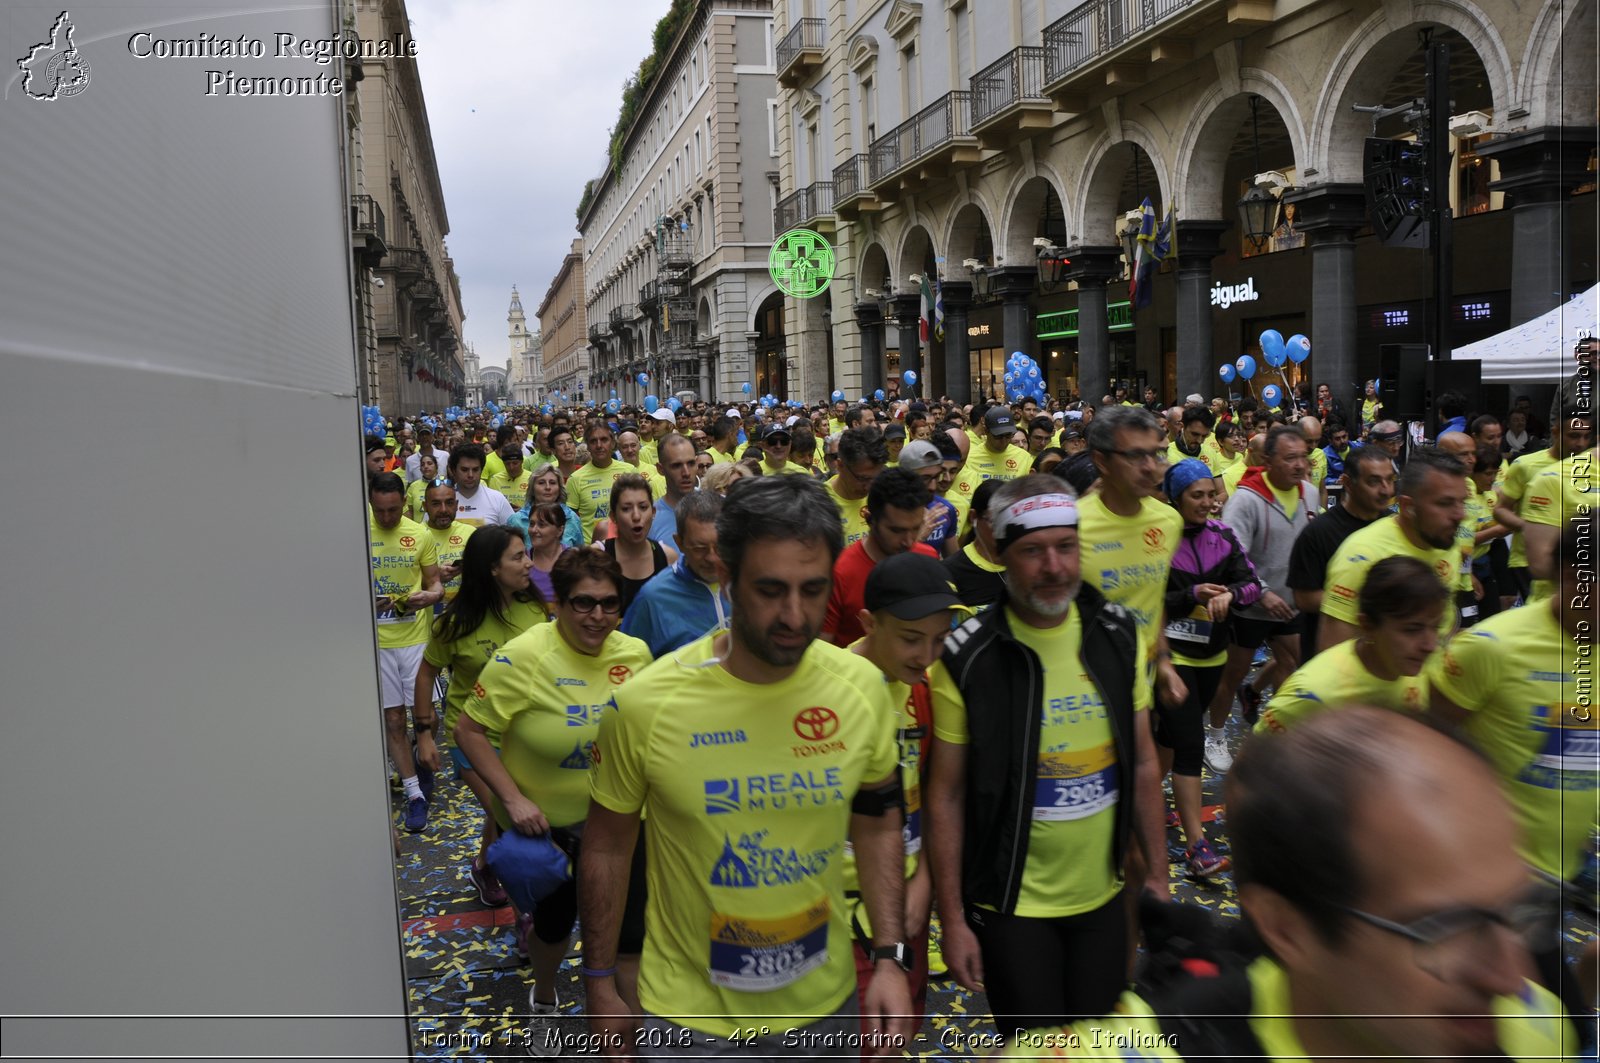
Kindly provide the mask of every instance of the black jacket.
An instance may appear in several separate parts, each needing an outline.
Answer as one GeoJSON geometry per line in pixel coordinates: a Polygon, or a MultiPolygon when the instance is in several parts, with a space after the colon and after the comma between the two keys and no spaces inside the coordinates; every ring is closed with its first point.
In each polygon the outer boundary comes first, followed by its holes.
{"type": "MultiPolygon", "coordinates": [[[[1005,608],[996,606],[967,621],[948,638],[942,660],[966,704],[968,729],[962,878],[964,902],[988,905],[1007,915],[1014,911],[1026,862],[1039,753],[1042,671],[1035,652],[1012,636],[1005,608]]],[[[1083,583],[1076,599],[1082,630],[1081,658],[1085,669],[1106,704],[1121,778],[1112,850],[1104,856],[1118,877],[1134,817],[1136,743],[1134,703],[1135,683],[1148,682],[1139,661],[1134,619],[1122,607],[1108,602],[1089,584],[1083,583]]]]}

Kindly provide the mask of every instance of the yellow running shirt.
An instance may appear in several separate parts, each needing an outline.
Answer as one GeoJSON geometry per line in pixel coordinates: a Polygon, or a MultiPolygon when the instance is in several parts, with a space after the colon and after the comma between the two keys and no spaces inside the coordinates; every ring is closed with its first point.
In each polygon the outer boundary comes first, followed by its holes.
{"type": "MultiPolygon", "coordinates": [[[[898,710],[896,736],[905,806],[902,832],[905,851],[905,877],[909,879],[915,874],[919,865],[922,846],[921,780],[922,774],[921,744],[922,730],[917,722],[913,705],[913,689],[905,683],[885,678],[886,690],[891,702],[898,710]]],[[[845,844],[844,865],[845,890],[853,892],[859,889],[857,870],[851,845],[845,844]]],[[[865,924],[866,915],[864,904],[859,914],[865,924]]],[[[849,648],[853,653],[860,640],[849,648]]]]}
{"type": "Polygon", "coordinates": [[[1154,641],[1154,627],[1161,619],[1171,561],[1181,540],[1182,521],[1175,509],[1152,498],[1142,499],[1140,512],[1128,518],[1113,514],[1097,492],[1079,500],[1079,531],[1082,580],[1096,587],[1107,600],[1125,607],[1134,615],[1141,637],[1154,641]]]}
{"type": "MultiPolygon", "coordinates": [[[[1520,516],[1524,516],[1522,503],[1530,483],[1545,468],[1556,463],[1556,459],[1547,448],[1520,456],[1506,468],[1498,493],[1502,504],[1520,516]]],[[[1525,568],[1527,564],[1525,539],[1520,531],[1513,535],[1507,565],[1511,568],[1525,568]]]]}
{"type": "Polygon", "coordinates": [[[839,647],[813,641],[793,673],[778,683],[754,685],[735,678],[715,659],[696,661],[701,645],[664,658],[616,692],[615,707],[602,721],[591,784],[592,799],[618,813],[642,813],[648,856],[647,930],[638,991],[644,1008],[671,1021],[721,1038],[752,1023],[784,1016],[826,1016],[857,991],[851,930],[846,919],[842,851],[850,827],[852,798],[861,787],[885,779],[897,769],[896,718],[880,671],[867,660],[839,647]]]}
{"type": "Polygon", "coordinates": [[[1323,487],[1327,479],[1328,465],[1326,452],[1321,448],[1313,445],[1309,447],[1308,456],[1310,470],[1307,479],[1319,490],[1323,487]]]}
{"type": "Polygon", "coordinates": [[[1493,763],[1503,782],[1522,828],[1521,856],[1537,869],[1569,881],[1583,868],[1585,850],[1596,819],[1597,768],[1600,764],[1600,716],[1586,700],[1580,703],[1580,661],[1573,639],[1562,629],[1548,601],[1500,613],[1460,633],[1430,662],[1428,676],[1435,689],[1469,712],[1465,732],[1493,763]]]}
{"type": "Polygon", "coordinates": [[[497,451],[491,449],[486,453],[480,477],[481,482],[489,487],[493,485],[489,482],[496,476],[505,476],[507,470],[502,459],[497,451]]]}
{"type": "MultiPolygon", "coordinates": [[[[568,826],[586,819],[591,747],[616,689],[652,661],[646,643],[617,631],[608,636],[598,656],[585,655],[568,644],[557,623],[537,624],[501,646],[484,668],[463,707],[466,714],[483,726],[499,749],[503,765],[524,796],[539,806],[553,826],[568,826]]],[[[511,826],[498,797],[492,802],[496,819],[505,830],[511,826]]]]}
{"type": "MultiPolygon", "coordinates": [[[[1038,656],[1043,672],[1039,751],[1025,864],[1015,908],[1018,917],[1045,918],[1074,915],[1098,909],[1118,893],[1122,883],[1111,864],[1116,808],[1121,785],[1132,785],[1131,766],[1117,764],[1111,725],[1101,698],[1081,663],[1081,615],[1075,604],[1064,622],[1051,629],[1034,628],[1008,612],[1007,621],[1011,633],[1038,656]]],[[[935,737],[954,745],[969,744],[968,709],[955,682],[941,661],[930,670],[935,737]]],[[[1135,683],[1135,711],[1148,709],[1151,685],[1135,683]]]]}
{"type": "MultiPolygon", "coordinates": [[[[1586,450],[1544,468],[1529,481],[1520,514],[1527,522],[1561,529],[1568,518],[1588,515],[1600,502],[1600,494],[1595,493],[1595,451],[1586,450]]],[[[1555,591],[1555,581],[1536,579],[1533,583],[1530,601],[1539,601],[1550,597],[1555,591]]]]}
{"type": "Polygon", "coordinates": [[[985,444],[973,446],[963,469],[963,474],[975,490],[978,483],[990,479],[1010,480],[1028,474],[1031,468],[1033,458],[1028,451],[1011,443],[1000,453],[992,452],[985,444]]]}
{"type": "Polygon", "coordinates": [[[585,543],[591,542],[597,522],[609,518],[610,493],[613,482],[621,476],[638,472],[636,468],[614,458],[604,470],[588,463],[574,471],[568,480],[566,490],[566,504],[579,515],[582,527],[582,536],[585,543]]]}
{"type": "Polygon", "coordinates": [[[866,498],[846,499],[839,494],[836,489],[837,478],[826,480],[823,485],[841,516],[844,534],[844,545],[847,547],[858,540],[864,538],[869,530],[866,515],[866,498]]]}
{"type": "Polygon", "coordinates": [[[1225,467],[1221,475],[1225,492],[1230,496],[1236,492],[1241,481],[1249,469],[1242,453],[1235,456],[1234,463],[1225,467]]]}
{"type": "Polygon", "coordinates": [[[1380,680],[1371,674],[1356,654],[1357,639],[1349,639],[1307,661],[1285,681],[1263,709],[1254,729],[1255,733],[1282,732],[1325,710],[1353,705],[1368,705],[1420,716],[1428,706],[1428,684],[1425,676],[1401,677],[1393,681],[1380,680]]]}
{"type": "Polygon", "coordinates": [[[473,691],[481,671],[499,648],[521,633],[536,625],[545,623],[548,618],[544,608],[537,602],[513,602],[505,609],[503,619],[490,611],[476,630],[449,643],[442,642],[435,631],[424,650],[424,659],[439,670],[450,669],[450,682],[445,703],[444,725],[440,733],[447,738],[451,737],[465,701],[473,691]]]}
{"type": "Polygon", "coordinates": [[[520,510],[525,503],[527,493],[533,473],[524,461],[524,471],[514,479],[506,474],[497,474],[487,480],[488,487],[503,493],[513,510],[520,510]]]}
{"type": "Polygon", "coordinates": [[[436,546],[423,525],[402,517],[395,529],[383,529],[369,516],[369,557],[374,583],[374,596],[391,598],[391,607],[377,611],[376,619],[379,649],[386,649],[416,646],[427,642],[432,610],[408,611],[404,604],[406,598],[422,589],[422,568],[438,564],[436,546]]]}
{"type": "MultiPolygon", "coordinates": [[[[1380,560],[1394,556],[1412,557],[1422,561],[1431,568],[1452,596],[1458,584],[1460,557],[1456,543],[1443,550],[1414,546],[1400,528],[1398,514],[1393,514],[1378,520],[1354,533],[1343,542],[1329,566],[1325,584],[1321,614],[1355,626],[1358,620],[1360,591],[1370,568],[1380,560]]],[[[1454,610],[1445,608],[1441,632],[1448,633],[1454,622],[1454,610]]]]}
{"type": "Polygon", "coordinates": [[[426,520],[424,507],[425,493],[429,482],[419,479],[408,484],[406,490],[405,512],[408,518],[421,523],[426,520]]]}
{"type": "MultiPolygon", "coordinates": [[[[438,564],[442,568],[459,562],[464,552],[467,539],[477,529],[472,525],[456,520],[448,529],[441,531],[428,524],[423,525],[435,543],[438,553],[438,564]]],[[[454,578],[443,582],[444,596],[432,611],[437,615],[442,612],[444,605],[453,600],[459,592],[461,584],[459,572],[454,578]]]]}

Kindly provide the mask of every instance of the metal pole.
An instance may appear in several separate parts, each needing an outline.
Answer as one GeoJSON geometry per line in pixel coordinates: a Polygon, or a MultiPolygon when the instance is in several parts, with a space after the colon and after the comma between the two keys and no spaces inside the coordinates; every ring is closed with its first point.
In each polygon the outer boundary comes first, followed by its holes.
{"type": "Polygon", "coordinates": [[[1450,197],[1453,175],[1453,157],[1449,128],[1451,105],[1449,86],[1449,44],[1441,41],[1430,41],[1427,47],[1426,64],[1426,95],[1428,134],[1430,145],[1430,224],[1433,276],[1433,315],[1430,324],[1430,343],[1435,360],[1449,360],[1451,356],[1449,329],[1452,305],[1453,242],[1450,197]]]}

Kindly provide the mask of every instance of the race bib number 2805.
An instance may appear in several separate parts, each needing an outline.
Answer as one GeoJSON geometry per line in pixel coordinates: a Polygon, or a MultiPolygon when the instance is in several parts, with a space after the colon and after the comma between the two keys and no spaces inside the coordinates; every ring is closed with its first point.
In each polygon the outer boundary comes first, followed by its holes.
{"type": "Polygon", "coordinates": [[[789,985],[826,962],[828,954],[827,941],[830,904],[825,896],[803,911],[779,918],[753,918],[732,916],[716,913],[712,915],[709,975],[713,985],[748,992],[770,991],[789,985]]]}

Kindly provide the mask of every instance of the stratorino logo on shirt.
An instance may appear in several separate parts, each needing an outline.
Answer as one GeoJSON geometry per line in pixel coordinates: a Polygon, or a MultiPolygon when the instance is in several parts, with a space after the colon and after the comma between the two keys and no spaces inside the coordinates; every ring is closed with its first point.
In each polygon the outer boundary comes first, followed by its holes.
{"type": "Polygon", "coordinates": [[[830,767],[799,771],[707,780],[703,782],[706,813],[711,815],[753,811],[785,811],[820,808],[845,799],[840,768],[830,767]]]}
{"type": "Polygon", "coordinates": [[[742,833],[736,843],[725,833],[724,849],[710,873],[710,885],[731,888],[752,888],[789,884],[822,874],[826,871],[838,845],[802,854],[790,846],[767,847],[762,844],[769,831],[742,833]]]}

